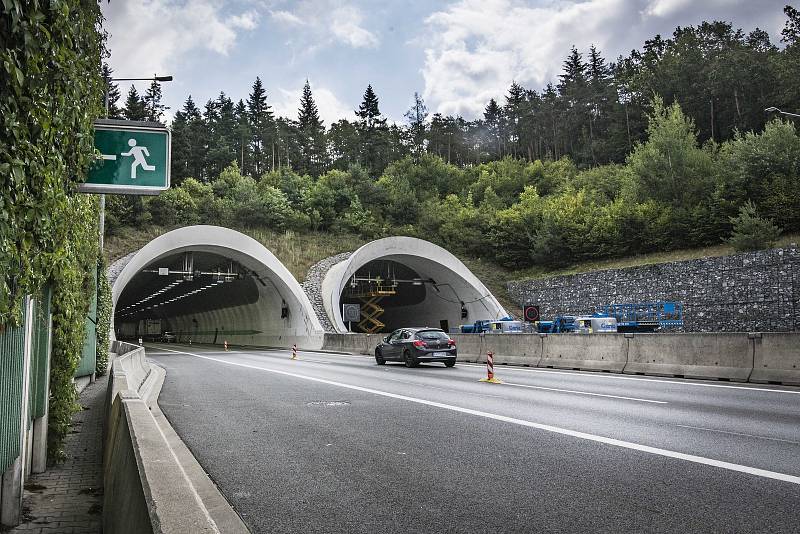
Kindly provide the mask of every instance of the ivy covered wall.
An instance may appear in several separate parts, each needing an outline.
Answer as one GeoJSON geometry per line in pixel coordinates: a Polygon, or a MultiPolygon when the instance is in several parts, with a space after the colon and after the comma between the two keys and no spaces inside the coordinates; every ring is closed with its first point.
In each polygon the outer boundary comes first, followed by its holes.
{"type": "Polygon", "coordinates": [[[101,11],[95,0],[56,0],[48,2],[5,0],[0,5],[0,324],[19,323],[21,301],[26,294],[36,294],[46,283],[53,287],[53,348],[51,370],[50,428],[51,452],[57,456],[75,406],[75,394],[71,380],[80,355],[84,332],[83,323],[94,289],[94,275],[98,259],[98,203],[95,197],[76,193],[76,185],[84,179],[87,168],[94,158],[92,122],[102,111],[103,87],[100,64],[104,49],[101,11]]]}

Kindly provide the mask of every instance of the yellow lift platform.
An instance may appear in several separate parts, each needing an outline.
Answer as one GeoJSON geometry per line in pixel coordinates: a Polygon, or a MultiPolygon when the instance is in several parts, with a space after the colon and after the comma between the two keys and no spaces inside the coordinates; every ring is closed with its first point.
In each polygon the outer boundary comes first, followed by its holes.
{"type": "Polygon", "coordinates": [[[386,310],[378,304],[384,297],[391,296],[396,294],[396,284],[384,285],[381,278],[369,280],[375,284],[350,294],[351,297],[357,298],[363,303],[361,308],[362,320],[356,325],[365,333],[376,333],[382,330],[385,324],[379,320],[386,310]]]}

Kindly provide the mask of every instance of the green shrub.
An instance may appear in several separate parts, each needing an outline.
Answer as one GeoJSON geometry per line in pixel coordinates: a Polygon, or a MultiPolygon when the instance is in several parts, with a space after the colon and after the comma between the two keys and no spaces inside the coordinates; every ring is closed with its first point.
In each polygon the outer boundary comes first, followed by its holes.
{"type": "Polygon", "coordinates": [[[771,220],[758,217],[755,206],[750,200],[740,208],[739,215],[731,220],[734,227],[728,242],[736,251],[747,251],[764,249],[773,247],[780,234],[780,230],[771,220]]]}

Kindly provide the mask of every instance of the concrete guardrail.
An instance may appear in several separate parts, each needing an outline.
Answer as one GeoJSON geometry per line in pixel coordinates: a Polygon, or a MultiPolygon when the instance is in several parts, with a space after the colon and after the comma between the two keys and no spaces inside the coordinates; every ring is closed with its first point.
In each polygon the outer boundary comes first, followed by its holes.
{"type": "Polygon", "coordinates": [[[622,334],[602,335],[549,335],[543,336],[543,355],[539,367],[616,372],[621,373],[627,363],[628,339],[622,334]]]}
{"type": "MultiPolygon", "coordinates": [[[[800,333],[770,333],[758,334],[736,333],[659,333],[655,334],[597,334],[591,335],[569,334],[484,334],[450,334],[458,346],[458,361],[486,362],[486,351],[493,351],[495,364],[505,364],[637,374],[795,385],[800,385],[800,333]]],[[[324,350],[373,355],[374,348],[382,334],[325,334],[324,350]]]]}
{"type": "Polygon", "coordinates": [[[765,333],[750,335],[754,346],[753,371],[749,381],[759,383],[776,383],[792,385],[800,385],[800,335],[792,333],[765,333]]]}
{"type": "Polygon", "coordinates": [[[746,333],[658,333],[654,334],[636,334],[629,339],[627,364],[624,369],[625,374],[643,374],[661,376],[678,376],[690,378],[715,378],[746,382],[753,368],[753,350],[751,341],[746,333]]]}
{"type": "Polygon", "coordinates": [[[241,532],[246,533],[248,529],[227,503],[163,416],[156,403],[165,374],[163,369],[146,361],[144,348],[115,341],[111,347],[114,352],[109,379],[104,444],[104,496],[103,531],[117,534],[152,533],[157,534],[241,532]]]}

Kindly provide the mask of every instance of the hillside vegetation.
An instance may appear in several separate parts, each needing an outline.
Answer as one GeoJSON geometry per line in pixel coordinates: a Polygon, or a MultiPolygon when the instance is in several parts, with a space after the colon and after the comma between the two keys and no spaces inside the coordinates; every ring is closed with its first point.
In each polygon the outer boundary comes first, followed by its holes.
{"type": "MultiPolygon", "coordinates": [[[[797,89],[800,60],[800,12],[787,6],[782,50],[771,43],[767,34],[757,29],[747,34],[722,21],[677,29],[670,39],[657,36],[615,64],[607,65],[594,47],[586,63],[575,48],[567,56],[559,84],[538,92],[513,84],[503,106],[491,99],[481,120],[467,121],[460,117],[429,116],[418,95],[404,125],[389,125],[379,111],[377,94],[368,86],[353,123],[343,119],[326,129],[322,124],[308,83],[303,93],[297,121],[273,116],[263,84],[257,79],[246,102],[235,103],[223,93],[200,112],[190,99],[173,121],[173,188],[154,198],[109,197],[107,225],[110,245],[176,226],[204,223],[244,229],[266,244],[302,280],[308,266],[325,256],[355,248],[365,241],[391,235],[406,235],[434,241],[464,259],[502,296],[504,280],[645,261],[726,252],[726,243],[740,250],[767,248],[800,231],[800,141],[794,123],[771,117],[763,110],[773,104],[796,112],[800,107],[797,89]]],[[[133,92],[118,113],[128,118],[159,118],[158,90],[153,86],[143,101],[133,92]]]]}

